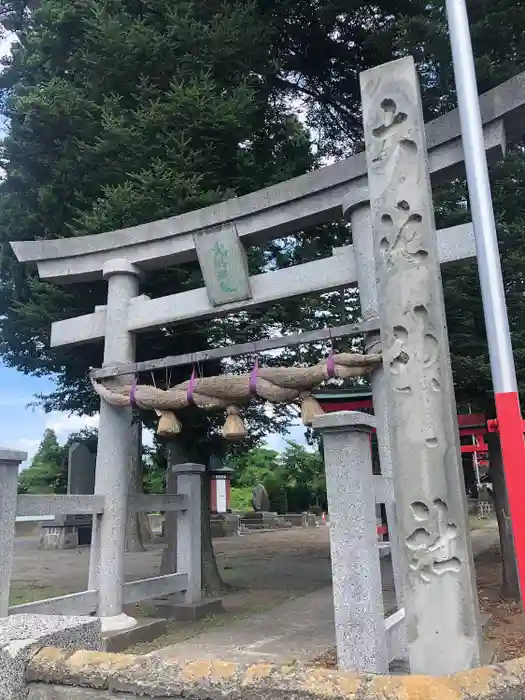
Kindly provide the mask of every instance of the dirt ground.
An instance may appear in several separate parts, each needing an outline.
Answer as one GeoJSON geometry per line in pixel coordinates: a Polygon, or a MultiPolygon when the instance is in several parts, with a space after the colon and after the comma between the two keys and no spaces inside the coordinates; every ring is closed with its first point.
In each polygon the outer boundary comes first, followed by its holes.
{"type": "MultiPolygon", "coordinates": [[[[286,530],[213,540],[218,563],[226,581],[239,588],[257,590],[262,597],[272,596],[278,591],[282,591],[283,595],[307,593],[325,585],[329,585],[331,581],[328,528],[319,528],[286,530]]],[[[89,562],[89,549],[85,547],[74,550],[44,551],[37,549],[37,538],[16,539],[12,584],[11,603],[28,602],[46,597],[85,590],[87,585],[89,562]]],[[[125,576],[128,581],[158,575],[163,545],[159,541],[147,546],[147,552],[125,554],[125,576]]]]}
{"type": "MultiPolygon", "coordinates": [[[[155,643],[155,648],[187,639],[214,626],[222,626],[253,613],[263,612],[285,601],[305,594],[331,584],[329,545],[329,531],[327,527],[286,530],[213,540],[219,566],[226,581],[235,588],[224,596],[226,614],[190,624],[171,623],[167,635],[155,643]]],[[[18,538],[16,543],[11,595],[12,604],[21,603],[83,590],[87,588],[89,548],[53,552],[37,550],[37,538],[18,538]]],[[[491,521],[477,521],[473,535],[474,550],[479,553],[476,557],[476,569],[481,610],[492,614],[492,623],[487,636],[499,647],[498,660],[505,660],[525,653],[525,620],[518,605],[500,600],[500,565],[496,531],[491,521]]],[[[158,575],[163,544],[159,542],[149,545],[144,553],[125,554],[125,580],[134,580],[158,575]]],[[[128,610],[132,615],[154,615],[153,609],[146,604],[128,610]]],[[[142,652],[148,651],[150,647],[144,646],[136,649],[142,652]]]]}
{"type": "MultiPolygon", "coordinates": [[[[478,594],[481,612],[489,613],[491,617],[484,635],[495,655],[494,661],[501,662],[515,658],[525,656],[525,616],[522,611],[521,604],[501,598],[501,555],[497,535],[497,527],[494,521],[473,519],[471,525],[474,530],[472,534],[475,556],[475,564],[478,594]],[[490,537],[497,543],[485,550],[484,545],[476,547],[476,543],[481,540],[490,541],[490,537]]],[[[332,668],[337,666],[337,660],[336,649],[314,661],[312,665],[332,668]]]]}
{"type": "Polygon", "coordinates": [[[525,616],[522,611],[520,603],[504,600],[500,598],[501,584],[501,559],[499,546],[495,546],[479,555],[476,561],[476,570],[480,608],[492,616],[486,637],[496,647],[497,661],[503,661],[525,655],[525,616]]]}
{"type": "MultiPolygon", "coordinates": [[[[285,530],[213,540],[219,567],[226,582],[235,588],[223,596],[226,615],[207,618],[197,623],[170,623],[168,634],[154,643],[155,648],[187,639],[214,626],[222,626],[253,613],[263,612],[285,601],[306,594],[331,583],[328,527],[285,530]]],[[[37,538],[20,538],[16,541],[11,593],[11,604],[22,603],[84,590],[87,586],[89,561],[89,549],[54,551],[37,550],[37,538]]],[[[158,575],[163,543],[153,543],[142,553],[125,554],[125,578],[129,581],[158,575]]],[[[130,606],[127,613],[137,616],[152,616],[156,614],[150,605],[130,606]]],[[[148,651],[149,647],[142,646],[139,651],[148,651]]]]}

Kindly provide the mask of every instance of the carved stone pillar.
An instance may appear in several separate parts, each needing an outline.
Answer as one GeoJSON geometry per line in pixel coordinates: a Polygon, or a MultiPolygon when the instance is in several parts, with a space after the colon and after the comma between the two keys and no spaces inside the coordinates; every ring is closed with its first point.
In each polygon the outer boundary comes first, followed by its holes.
{"type": "Polygon", "coordinates": [[[476,666],[480,663],[479,615],[472,556],[467,529],[466,499],[460,458],[457,419],[451,370],[419,84],[412,58],[405,58],[362,73],[361,83],[375,258],[379,297],[379,310],[390,423],[394,482],[403,566],[408,649],[411,672],[441,675],[476,666]]]}

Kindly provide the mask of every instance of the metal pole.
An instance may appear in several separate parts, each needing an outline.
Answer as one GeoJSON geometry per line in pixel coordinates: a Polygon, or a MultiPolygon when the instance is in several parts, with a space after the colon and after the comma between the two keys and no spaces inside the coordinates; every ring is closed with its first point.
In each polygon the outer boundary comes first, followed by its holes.
{"type": "Polygon", "coordinates": [[[446,0],[461,127],[472,218],[474,227],[479,271],[494,388],[495,392],[515,392],[517,387],[497,239],[482,127],[473,54],[465,0],[446,0]]]}
{"type": "Polygon", "coordinates": [[[480,281],[497,414],[509,500],[521,590],[525,585],[525,510],[522,505],[525,499],[525,442],[523,438],[523,428],[504,290],[482,128],[473,52],[465,0],[446,0],[449,27],[468,186],[475,237],[480,281]]]}

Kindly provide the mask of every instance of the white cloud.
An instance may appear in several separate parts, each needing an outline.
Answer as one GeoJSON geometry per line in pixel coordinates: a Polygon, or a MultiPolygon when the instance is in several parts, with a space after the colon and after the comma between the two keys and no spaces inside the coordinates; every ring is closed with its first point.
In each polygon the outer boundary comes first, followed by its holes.
{"type": "Polygon", "coordinates": [[[12,32],[6,32],[5,35],[0,38],[0,56],[2,57],[6,56],[11,53],[12,45],[18,41],[16,35],[12,32]]]}
{"type": "Polygon", "coordinates": [[[27,467],[31,462],[37,450],[41,440],[35,439],[22,439],[24,438],[13,441],[9,444],[12,449],[27,452],[27,460],[22,463],[20,468],[23,469],[27,467]]]}
{"type": "Polygon", "coordinates": [[[71,433],[76,432],[85,428],[89,428],[98,427],[99,421],[99,415],[78,415],[74,414],[70,415],[64,412],[57,411],[53,411],[46,416],[45,428],[53,430],[55,433],[59,442],[65,442],[71,433]]]}
{"type": "MultiPolygon", "coordinates": [[[[70,415],[64,412],[54,411],[44,416],[45,420],[44,429],[50,429],[54,431],[60,444],[64,444],[72,433],[77,432],[85,428],[98,427],[99,421],[99,413],[91,416],[85,415],[70,415]]],[[[29,466],[40,444],[42,439],[21,438],[19,439],[10,441],[10,448],[27,452],[28,456],[26,461],[21,464],[21,470],[29,466]]],[[[154,431],[145,428],[143,431],[143,444],[147,446],[153,446],[154,431]]]]}
{"type": "Polygon", "coordinates": [[[292,441],[297,443],[309,450],[311,449],[306,442],[306,429],[299,419],[295,419],[291,424],[287,433],[283,436],[276,433],[272,433],[267,436],[264,442],[264,446],[277,451],[280,452],[284,451],[287,447],[287,440],[292,441]]]}
{"type": "Polygon", "coordinates": [[[143,428],[142,435],[142,443],[144,446],[153,447],[154,431],[150,429],[146,428],[143,428]]]}

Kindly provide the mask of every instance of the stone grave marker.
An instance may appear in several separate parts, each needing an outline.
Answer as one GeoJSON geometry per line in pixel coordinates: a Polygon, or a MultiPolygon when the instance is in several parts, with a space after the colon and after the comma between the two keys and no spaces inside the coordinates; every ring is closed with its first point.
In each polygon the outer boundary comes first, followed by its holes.
{"type": "MultiPolygon", "coordinates": [[[[58,516],[52,521],[42,524],[41,528],[40,549],[64,549],[73,548],[91,543],[92,522],[92,516],[87,515],[72,515],[58,516]]],[[[94,495],[96,458],[96,454],[92,453],[84,443],[74,443],[70,446],[68,458],[68,478],[67,491],[68,495],[94,495]]]]}

